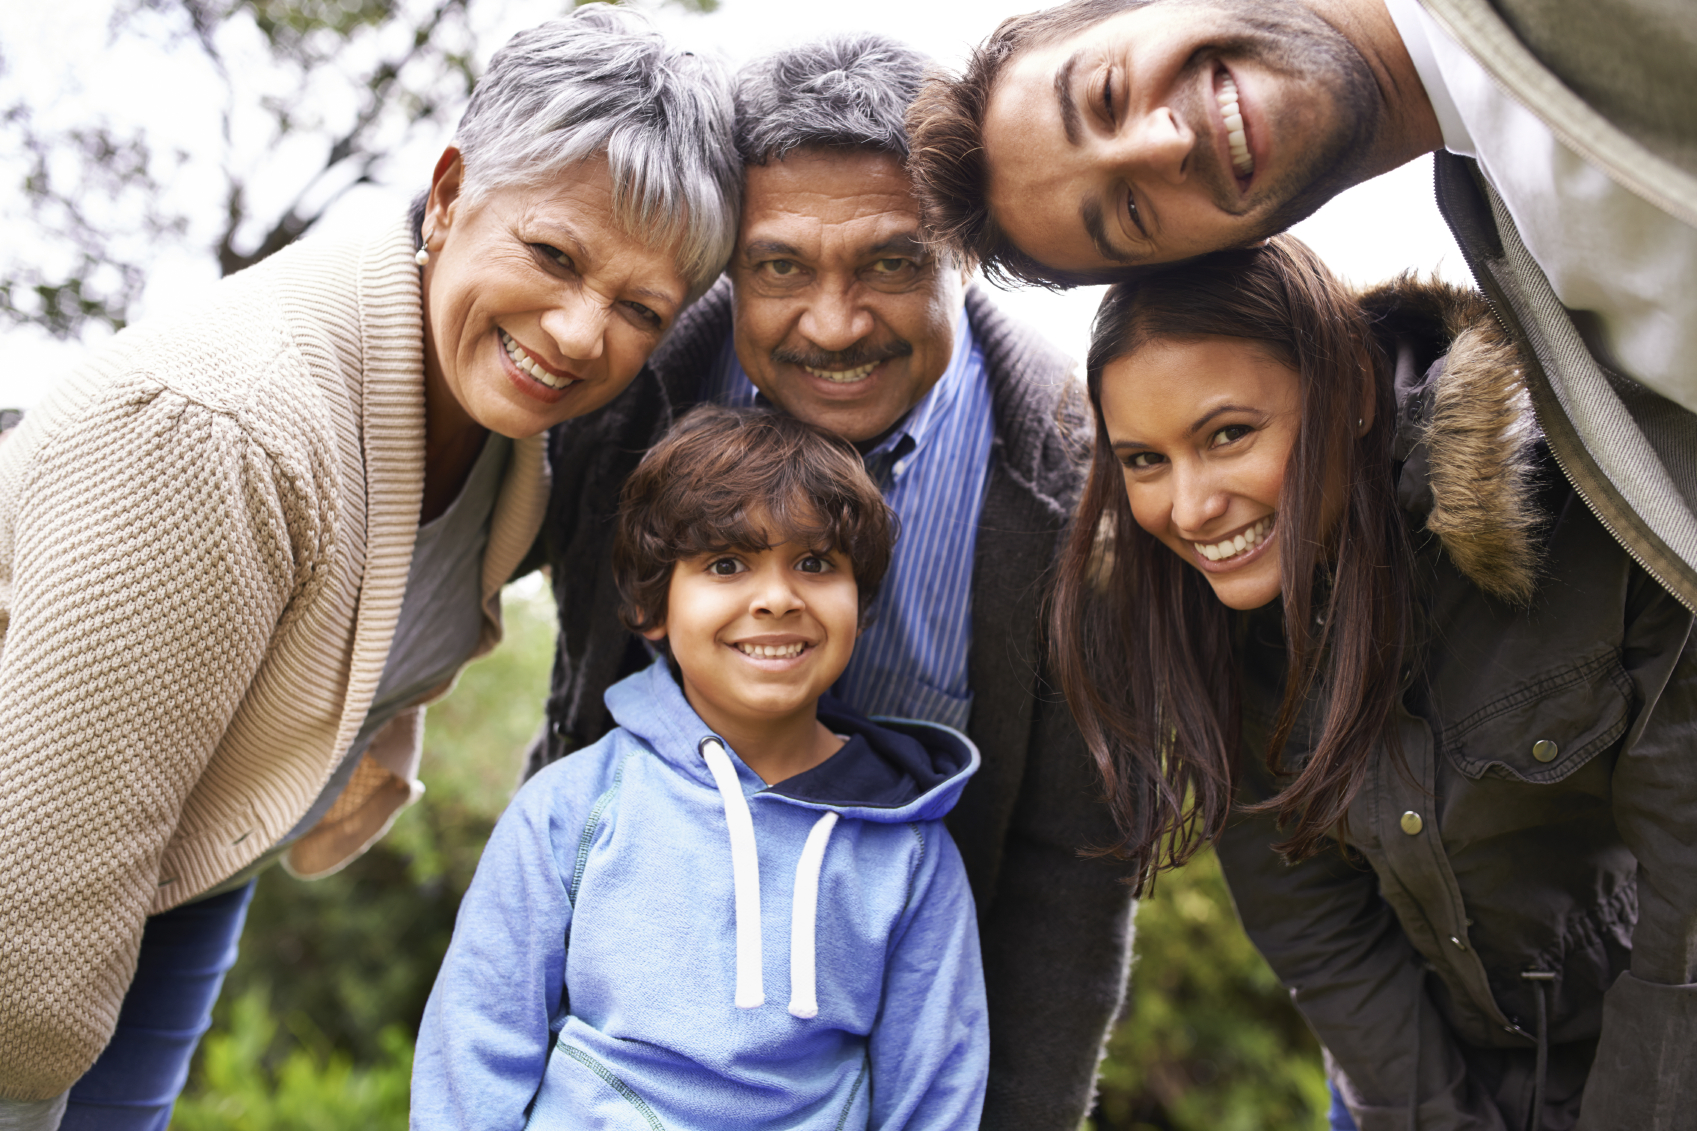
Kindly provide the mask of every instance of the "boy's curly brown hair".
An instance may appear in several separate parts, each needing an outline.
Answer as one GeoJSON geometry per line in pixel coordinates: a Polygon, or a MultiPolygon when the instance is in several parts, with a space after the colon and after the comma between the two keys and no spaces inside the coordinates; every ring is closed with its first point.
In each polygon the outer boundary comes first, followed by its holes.
{"type": "Polygon", "coordinates": [[[635,633],[664,626],[673,565],[698,555],[732,550],[759,551],[795,538],[810,543],[819,551],[838,551],[849,559],[857,587],[862,628],[890,561],[898,523],[850,442],[779,411],[701,406],[681,418],[645,456],[624,486],[613,548],[614,579],[620,596],[619,619],[635,633]]]}

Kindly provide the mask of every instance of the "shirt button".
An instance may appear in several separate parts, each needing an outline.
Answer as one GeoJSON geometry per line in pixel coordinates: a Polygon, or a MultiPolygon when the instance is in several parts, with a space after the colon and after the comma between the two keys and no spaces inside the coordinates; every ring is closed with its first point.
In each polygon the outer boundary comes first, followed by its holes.
{"type": "Polygon", "coordinates": [[[1559,749],[1556,743],[1547,739],[1540,739],[1533,744],[1532,751],[1534,758],[1541,763],[1547,763],[1553,761],[1559,753],[1559,749]]]}
{"type": "Polygon", "coordinates": [[[1411,836],[1419,834],[1423,827],[1423,820],[1417,812],[1411,810],[1404,813],[1400,819],[1400,826],[1403,832],[1411,836]]]}

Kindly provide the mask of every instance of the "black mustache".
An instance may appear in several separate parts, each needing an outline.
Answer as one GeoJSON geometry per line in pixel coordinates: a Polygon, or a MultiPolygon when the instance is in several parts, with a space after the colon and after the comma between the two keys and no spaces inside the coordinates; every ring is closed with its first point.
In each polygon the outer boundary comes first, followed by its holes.
{"type": "Polygon", "coordinates": [[[849,370],[895,358],[910,356],[914,352],[911,343],[902,339],[896,339],[876,346],[858,346],[842,351],[804,351],[777,347],[771,354],[773,361],[817,370],[838,371],[849,370]]]}

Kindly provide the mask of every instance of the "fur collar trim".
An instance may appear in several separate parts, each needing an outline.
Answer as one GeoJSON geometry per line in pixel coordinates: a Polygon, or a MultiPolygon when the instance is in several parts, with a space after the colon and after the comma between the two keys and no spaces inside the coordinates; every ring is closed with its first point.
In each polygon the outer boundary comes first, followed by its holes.
{"type": "Polygon", "coordinates": [[[1449,558],[1470,581],[1492,596],[1521,606],[1530,603],[1538,581],[1538,534],[1543,519],[1535,498],[1540,435],[1524,383],[1521,360],[1516,345],[1478,291],[1405,275],[1367,291],[1361,300],[1396,365],[1398,412],[1397,455],[1405,460],[1398,495],[1415,509],[1426,509],[1426,529],[1439,538],[1449,558]]]}

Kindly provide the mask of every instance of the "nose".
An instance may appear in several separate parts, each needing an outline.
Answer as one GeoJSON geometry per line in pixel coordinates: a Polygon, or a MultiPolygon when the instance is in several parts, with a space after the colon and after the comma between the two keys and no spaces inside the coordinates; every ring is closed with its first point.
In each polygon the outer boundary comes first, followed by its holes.
{"type": "Polygon", "coordinates": [[[1205,467],[1179,465],[1174,468],[1171,520],[1176,530],[1187,535],[1200,534],[1209,523],[1224,515],[1229,505],[1229,495],[1215,480],[1205,467]]]}
{"type": "Polygon", "coordinates": [[[1128,122],[1119,137],[1119,161],[1129,169],[1144,176],[1153,176],[1171,184],[1182,184],[1188,174],[1187,161],[1196,144],[1196,134],[1176,111],[1162,105],[1128,122]]]}
{"type": "Polygon", "coordinates": [[[754,615],[780,618],[803,607],[803,601],[794,584],[789,570],[776,563],[759,569],[752,597],[751,611],[754,615]]]}
{"type": "Polygon", "coordinates": [[[856,286],[850,280],[839,284],[817,288],[799,320],[798,331],[810,342],[824,351],[837,352],[848,349],[871,333],[874,327],[873,315],[859,300],[856,286]]]}
{"type": "Polygon", "coordinates": [[[585,287],[580,287],[565,294],[560,301],[543,313],[540,320],[541,328],[553,341],[565,358],[580,361],[593,361],[603,354],[608,320],[611,315],[611,305],[585,287]]]}

